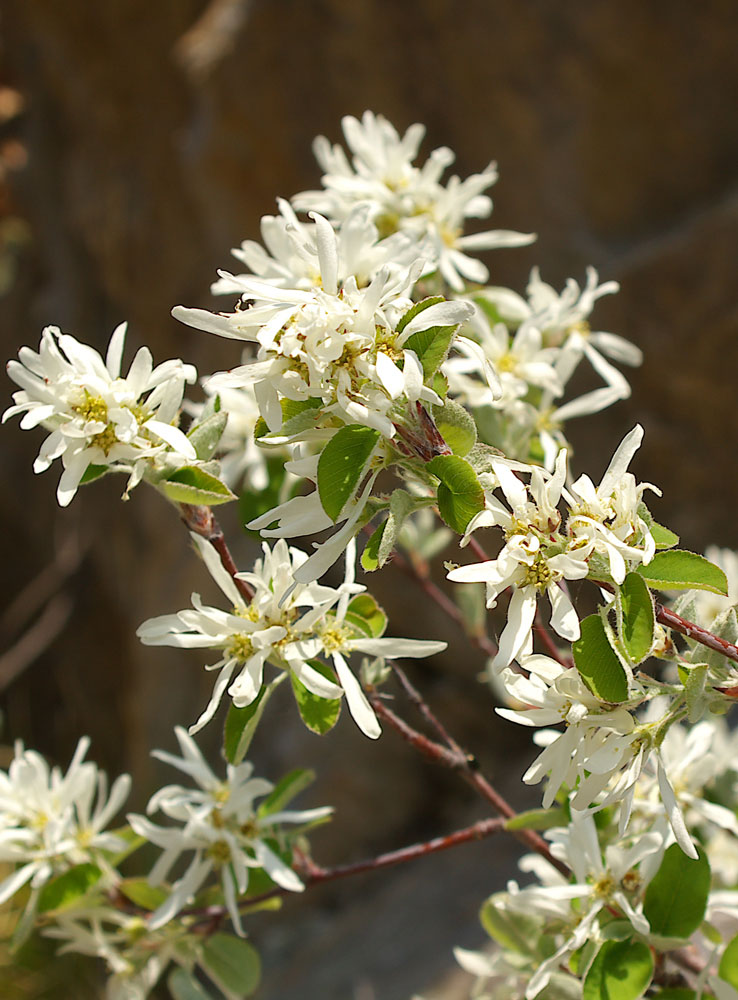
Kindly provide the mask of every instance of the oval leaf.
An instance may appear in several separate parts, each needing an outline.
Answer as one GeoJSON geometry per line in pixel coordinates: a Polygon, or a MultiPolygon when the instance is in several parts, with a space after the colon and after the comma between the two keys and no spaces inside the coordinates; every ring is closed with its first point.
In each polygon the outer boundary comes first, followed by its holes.
{"type": "Polygon", "coordinates": [[[701,555],[684,550],[659,551],[647,566],[640,566],[637,571],[650,586],[665,590],[681,590],[692,589],[705,590],[726,596],[728,591],[725,573],[701,555]]]}
{"type": "Polygon", "coordinates": [[[267,702],[276,686],[280,683],[285,675],[281,675],[268,685],[264,686],[257,697],[250,705],[240,708],[231,704],[226,720],[224,734],[224,751],[227,761],[232,764],[237,765],[243,761],[267,702]]]}
{"type": "Polygon", "coordinates": [[[652,953],[648,946],[640,941],[626,940],[624,941],[606,941],[600,949],[590,967],[584,980],[582,994],[583,1000],[636,1000],[644,994],[650,983],[653,976],[654,966],[652,953]]]}
{"type": "Polygon", "coordinates": [[[345,506],[355,493],[380,436],[378,431],[361,425],[351,425],[340,428],[322,450],[318,463],[318,478],[317,482],[320,500],[324,510],[333,521],[337,521],[345,506]]]}
{"type": "Polygon", "coordinates": [[[228,486],[216,477],[194,466],[187,466],[179,469],[161,483],[160,487],[168,498],[175,502],[195,505],[200,504],[213,506],[237,499],[228,486]]]}
{"type": "MultiPolygon", "coordinates": [[[[295,675],[290,671],[290,679],[300,715],[307,728],[321,736],[331,730],[339,718],[341,707],[341,699],[331,699],[321,697],[309,691],[295,675]]],[[[315,670],[335,683],[335,675],[328,666],[317,660],[308,660],[308,664],[315,670]]]]}
{"type": "Polygon", "coordinates": [[[572,644],[572,651],[577,669],[585,682],[595,696],[605,701],[613,703],[624,701],[628,694],[628,682],[625,670],[609,641],[600,614],[594,614],[581,621],[581,637],[572,644]]]}
{"type": "Polygon", "coordinates": [[[254,947],[248,941],[229,935],[217,933],[205,941],[202,953],[202,965],[213,981],[225,991],[241,995],[249,995],[254,992],[259,983],[261,971],[260,957],[254,947]]]}
{"type": "Polygon", "coordinates": [[[477,440],[477,429],[473,418],[465,408],[453,400],[447,400],[443,406],[434,406],[433,411],[433,417],[439,432],[455,455],[465,457],[475,445],[477,440]]]}
{"type": "Polygon", "coordinates": [[[638,664],[648,656],[652,649],[654,640],[655,618],[654,606],[649,589],[642,577],[635,573],[629,573],[621,585],[619,594],[621,611],[621,636],[626,653],[633,664],[638,664]]]}
{"type": "Polygon", "coordinates": [[[58,911],[67,908],[73,904],[98,882],[102,874],[101,870],[95,865],[90,863],[86,863],[77,866],[48,882],[41,891],[38,902],[38,912],[58,911]]]}
{"type": "Polygon", "coordinates": [[[446,359],[451,344],[458,328],[458,324],[453,326],[437,326],[415,332],[404,343],[403,347],[415,352],[422,366],[425,380],[429,378],[435,374],[446,359]]]}
{"type": "Polygon", "coordinates": [[[446,524],[459,534],[463,534],[471,518],[485,508],[484,491],[471,465],[464,459],[454,455],[436,457],[426,464],[426,469],[440,479],[437,494],[439,511],[446,524]]]}
{"type": "Polygon", "coordinates": [[[198,981],[194,978],[192,974],[180,967],[172,971],[167,980],[167,985],[173,1000],[212,1000],[211,995],[205,991],[198,981]]]}
{"type": "Polygon", "coordinates": [[[402,333],[405,328],[415,316],[431,306],[439,303],[445,301],[442,295],[428,297],[413,305],[400,319],[397,324],[396,329],[397,334],[402,333]]]}
{"type": "Polygon", "coordinates": [[[670,938],[688,938],[700,925],[704,916],[710,885],[710,867],[704,852],[698,848],[699,856],[696,860],[687,857],[678,844],[672,844],[666,851],[658,871],[647,887],[643,911],[653,934],[670,938]]]}
{"type": "Polygon", "coordinates": [[[362,553],[360,561],[363,569],[367,572],[373,572],[379,568],[378,553],[387,521],[383,521],[375,530],[370,537],[367,542],[362,553]]]}
{"type": "Polygon", "coordinates": [[[728,944],[721,958],[718,971],[719,977],[730,984],[736,989],[738,989],[738,934],[728,944]]]}

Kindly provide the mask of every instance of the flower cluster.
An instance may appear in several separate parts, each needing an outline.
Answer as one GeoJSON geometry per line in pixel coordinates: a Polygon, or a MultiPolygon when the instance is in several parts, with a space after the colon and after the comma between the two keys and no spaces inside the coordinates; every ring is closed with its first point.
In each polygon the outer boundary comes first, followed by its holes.
{"type": "Polygon", "coordinates": [[[127,325],[121,323],[111,337],[105,360],[93,349],[54,327],[44,329],[38,353],[25,346],[19,351],[19,361],[8,362],[8,375],[23,388],[14,394],[14,405],[4,412],[3,420],[22,412],[21,428],[26,429],[41,425],[50,431],[34,464],[34,472],[44,472],[56,458],[61,458],[64,468],[56,495],[63,507],[70,503],[90,466],[130,473],[126,493],[141,480],[148,468],[159,466],[173,469],[197,458],[193,445],[175,425],[182,400],[185,383],[195,382],[196,370],[176,359],[154,367],[149,349],[140,347],[125,378],[121,377],[121,364],[127,325]]]}
{"type": "MultiPolygon", "coordinates": [[[[139,627],[138,634],[145,644],[221,650],[221,658],[207,669],[219,671],[210,702],[190,732],[195,733],[213,717],[226,690],[237,708],[253,704],[264,688],[264,668],[267,663],[281,671],[278,681],[289,675],[303,688],[319,699],[337,700],[345,695],[350,713],[363,733],[377,739],[381,732],[377,719],[345,657],[356,651],[372,657],[421,657],[436,654],[447,646],[442,642],[388,638],[373,633],[354,598],[367,589],[354,582],[355,546],[348,545],[345,582],[338,588],[294,582],[295,573],[308,557],[281,540],[271,549],[263,544],[264,558],[256,562],[253,571],[236,575],[254,592],[248,604],[210,545],[196,535],[192,536],[213,578],[232,605],[229,611],[203,605],[198,594],[192,594],[193,609],[148,620],[139,627]],[[318,661],[319,656],[332,658],[335,674],[318,661]]],[[[387,622],[369,598],[373,615],[375,608],[383,620],[380,631],[387,622]]]]}

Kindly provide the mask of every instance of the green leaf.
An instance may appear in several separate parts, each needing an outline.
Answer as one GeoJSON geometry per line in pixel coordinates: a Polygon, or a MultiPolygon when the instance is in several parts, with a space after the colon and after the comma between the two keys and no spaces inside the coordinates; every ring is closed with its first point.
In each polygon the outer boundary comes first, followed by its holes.
{"type": "Polygon", "coordinates": [[[212,506],[229,502],[237,498],[227,485],[216,477],[194,466],[186,466],[179,469],[161,483],[160,487],[168,498],[176,502],[196,505],[200,504],[212,506]]]}
{"type": "Polygon", "coordinates": [[[720,961],[718,972],[719,977],[730,984],[736,989],[738,989],[738,934],[729,942],[724,951],[720,961]]]}
{"type": "Polygon", "coordinates": [[[262,816],[282,810],[295,797],[315,780],[315,772],[307,769],[295,769],[282,778],[267,797],[263,800],[258,809],[258,815],[262,816]]]}
{"type": "Polygon", "coordinates": [[[195,449],[197,458],[203,461],[209,460],[215,452],[227,424],[228,414],[225,410],[214,413],[198,424],[192,427],[187,436],[195,449]]]}
{"type": "Polygon", "coordinates": [[[169,892],[161,886],[151,886],[146,878],[129,878],[121,881],[118,886],[119,891],[128,899],[137,906],[150,911],[156,910],[169,896],[169,892]]]}
{"type": "Polygon", "coordinates": [[[403,349],[408,349],[415,352],[422,366],[425,380],[431,378],[439,369],[446,359],[452,342],[458,328],[458,324],[453,326],[437,326],[418,331],[410,336],[403,345],[403,349]]]}
{"type": "Polygon", "coordinates": [[[426,464],[426,469],[439,478],[440,482],[437,492],[439,511],[446,524],[459,534],[463,534],[471,518],[485,507],[484,491],[471,466],[465,459],[452,455],[436,457],[426,464]]]}
{"type": "Polygon", "coordinates": [[[379,568],[378,554],[380,545],[387,521],[383,521],[375,530],[370,537],[367,542],[362,553],[360,561],[363,569],[367,572],[373,572],[379,568]]]}
{"type": "Polygon", "coordinates": [[[402,333],[411,320],[420,313],[431,306],[439,303],[445,301],[442,295],[428,297],[413,305],[400,319],[397,324],[396,331],[398,334],[402,333]]]}
{"type": "Polygon", "coordinates": [[[84,485],[97,480],[111,471],[111,467],[107,465],[97,465],[89,464],[80,481],[80,485],[84,485]]]}
{"type": "Polygon", "coordinates": [[[564,809],[558,807],[549,809],[539,808],[530,810],[520,813],[506,821],[504,825],[506,830],[512,831],[521,829],[544,830],[568,824],[568,818],[564,809]]]}
{"type": "Polygon", "coordinates": [[[666,851],[658,871],[647,887],[643,911],[653,934],[664,937],[686,939],[697,929],[703,920],[710,886],[710,868],[705,852],[698,848],[699,856],[696,860],[686,856],[678,844],[672,844],[666,851]]]}
{"type": "MultiPolygon", "coordinates": [[[[695,991],[684,987],[667,987],[653,994],[654,1000],[697,1000],[697,995],[695,991]]],[[[711,1000],[713,994],[702,991],[701,996],[704,1000],[711,1000]]]]}
{"type": "Polygon", "coordinates": [[[261,972],[261,964],[259,956],[254,947],[244,939],[220,933],[216,933],[206,940],[203,947],[201,964],[213,981],[225,991],[241,996],[253,994],[259,984],[261,972]]]}
{"type": "Polygon", "coordinates": [[[383,567],[391,555],[399,532],[406,518],[416,507],[416,498],[403,489],[399,488],[393,491],[390,498],[389,514],[385,523],[377,554],[378,566],[383,567]]]}
{"type": "MultiPolygon", "coordinates": [[[[290,679],[300,715],[308,729],[322,736],[332,729],[339,717],[341,708],[341,699],[330,699],[321,697],[309,691],[296,676],[293,672],[290,672],[290,679]]],[[[335,682],[335,674],[328,666],[317,660],[307,660],[308,665],[327,678],[335,682]]]]}
{"type": "Polygon", "coordinates": [[[628,679],[624,668],[608,639],[602,619],[599,614],[593,614],[581,621],[581,637],[572,644],[572,651],[577,669],[585,682],[595,696],[606,702],[616,703],[624,701],[628,695],[628,679]]]}
{"type": "Polygon", "coordinates": [[[249,706],[238,708],[231,703],[226,720],[224,734],[224,753],[228,762],[235,765],[240,764],[244,758],[262,715],[267,702],[277,685],[287,676],[283,673],[268,685],[264,686],[257,697],[249,706]]]}
{"type": "Polygon", "coordinates": [[[683,590],[692,589],[705,590],[727,596],[727,581],[724,572],[701,555],[684,550],[659,551],[647,566],[640,566],[637,571],[650,586],[665,590],[683,590]]]}
{"type": "Polygon", "coordinates": [[[357,625],[369,638],[378,638],[383,635],[388,623],[387,615],[371,594],[363,593],[358,595],[349,603],[346,614],[346,619],[357,625]]]}
{"type": "Polygon", "coordinates": [[[506,893],[495,893],[484,902],[480,910],[480,921],[484,929],[491,938],[504,949],[530,956],[535,942],[540,938],[541,924],[532,916],[508,909],[504,904],[506,897],[506,893]]]}
{"type": "Polygon", "coordinates": [[[634,665],[644,660],[650,653],[654,643],[655,615],[653,602],[649,589],[642,577],[635,573],[629,573],[619,588],[619,605],[621,613],[620,632],[624,647],[628,657],[634,665]]]}
{"type": "Polygon", "coordinates": [[[85,863],[77,866],[47,882],[41,891],[38,902],[38,912],[58,911],[67,908],[72,905],[97,883],[102,876],[102,872],[95,864],[85,863]]]}
{"type": "Polygon", "coordinates": [[[706,683],[709,666],[705,663],[693,664],[689,669],[679,666],[679,677],[684,686],[688,712],[688,721],[693,724],[700,720],[708,706],[708,699],[706,695],[706,683]]]}
{"type": "Polygon", "coordinates": [[[454,400],[447,399],[442,407],[437,405],[433,407],[433,416],[438,430],[454,454],[463,457],[467,456],[476,443],[477,439],[477,429],[473,418],[465,408],[454,400]]]}
{"type": "Polygon", "coordinates": [[[184,968],[179,967],[172,971],[167,979],[167,985],[173,1000],[212,1000],[211,994],[207,993],[191,973],[187,972],[184,968]]]}
{"type": "Polygon", "coordinates": [[[323,449],[319,457],[317,482],[320,500],[324,510],[333,521],[337,521],[347,503],[351,500],[371,458],[380,436],[379,431],[360,425],[351,425],[340,428],[323,449]]]}
{"type": "Polygon", "coordinates": [[[600,948],[585,977],[582,992],[582,1000],[636,1000],[644,994],[652,979],[654,970],[653,956],[649,947],[641,941],[626,940],[621,942],[617,941],[606,941],[600,948]]]}
{"type": "Polygon", "coordinates": [[[654,521],[650,526],[650,532],[654,540],[657,550],[669,549],[680,542],[679,536],[667,528],[654,521]]]}

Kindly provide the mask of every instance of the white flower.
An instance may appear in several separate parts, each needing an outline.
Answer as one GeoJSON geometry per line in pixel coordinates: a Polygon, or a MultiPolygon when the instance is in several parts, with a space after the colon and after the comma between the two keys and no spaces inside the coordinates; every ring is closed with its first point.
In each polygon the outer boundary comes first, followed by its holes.
{"type": "Polygon", "coordinates": [[[199,890],[213,870],[219,871],[226,905],[237,932],[242,934],[237,896],[246,894],[250,868],[262,868],[280,886],[290,891],[302,891],[305,887],[294,871],[264,842],[277,834],[278,825],[285,823],[305,824],[327,817],[333,812],[330,807],[301,811],[259,812],[254,807],[254,800],[270,792],[273,786],[263,779],[252,777],[252,764],[228,765],[226,781],[218,779],[204,760],[197,746],[183,728],[177,727],[175,731],[182,753],[182,758],[159,751],[154,755],[189,775],[199,785],[198,790],[169,785],[155,793],[147,807],[148,814],[158,810],[181,825],[162,827],[135,813],[127,818],[135,831],[164,850],[148,877],[153,887],[162,883],[182,852],[194,851],[194,855],[186,871],[174,885],[170,897],[149,917],[149,930],[156,930],[173,918],[199,890]]]}
{"type": "Polygon", "coordinates": [[[644,491],[648,489],[661,496],[661,490],[650,484],[637,484],[634,475],[626,471],[643,438],[643,428],[637,424],[617,448],[598,487],[585,475],[580,476],[569,489],[569,517],[567,523],[567,531],[571,537],[587,544],[608,558],[611,577],[618,584],[622,584],[629,567],[626,561],[648,564],[655,554],[655,543],[648,525],[639,513],[644,491]]]}
{"type": "Polygon", "coordinates": [[[22,412],[21,426],[24,430],[41,424],[51,432],[44,442],[34,465],[34,472],[43,472],[59,457],[64,467],[56,495],[62,507],[71,501],[89,465],[109,466],[130,473],[128,490],[140,480],[148,464],[160,459],[174,465],[197,459],[192,444],[174,424],[180,407],[185,383],[196,380],[195,368],[173,359],[154,368],[150,351],[145,346],[139,349],[125,378],[120,375],[126,325],[121,323],[111,337],[105,360],[94,350],[54,327],[44,328],[38,353],[25,346],[19,352],[20,361],[8,362],[8,374],[23,390],[14,394],[15,405],[4,412],[3,420],[22,412]]]}
{"type": "Polygon", "coordinates": [[[420,260],[405,268],[394,264],[382,267],[368,286],[360,289],[355,274],[343,275],[339,269],[339,238],[325,218],[314,213],[315,225],[314,247],[321,282],[307,289],[279,287],[247,275],[232,278],[244,298],[244,306],[230,314],[213,314],[203,310],[175,307],[172,315],[190,325],[222,336],[259,343],[257,359],[212,379],[215,388],[253,383],[260,411],[271,431],[278,431],[282,424],[281,397],[297,401],[320,399],[325,412],[337,414],[344,422],[365,424],[392,438],[395,431],[389,411],[396,407],[399,414],[407,401],[441,402],[435,392],[423,384],[423,375],[417,357],[403,346],[411,335],[439,324],[457,325],[471,312],[468,303],[441,302],[419,312],[398,335],[394,329],[412,304],[409,294],[423,267],[420,260]],[[400,358],[409,367],[398,380],[400,358]]]}
{"type": "Polygon", "coordinates": [[[426,129],[421,124],[412,125],[402,138],[385,118],[366,110],[361,121],[349,116],[342,120],[344,135],[353,156],[351,163],[340,146],[331,146],[323,136],[314,143],[315,155],[325,172],[322,180],[325,190],[304,192],[292,199],[295,206],[302,210],[317,209],[333,220],[342,221],[358,206],[365,208],[383,233],[399,232],[430,244],[429,271],[438,270],[452,289],[462,291],[466,280],[482,282],[488,278],[488,268],[465,252],[526,245],[535,239],[534,235],[502,230],[463,235],[464,222],[470,218],[486,218],[492,211],[492,200],[482,193],[498,180],[496,165],[492,163],[481,173],[463,180],[453,175],[445,187],[439,182],[443,172],[454,160],[454,154],[445,147],[434,150],[422,168],[412,164],[426,129]]]}
{"type": "Polygon", "coordinates": [[[536,612],[538,594],[546,592],[551,605],[551,625],[556,632],[567,640],[576,640],[580,634],[578,617],[566,593],[559,585],[560,581],[585,578],[588,572],[586,549],[575,549],[570,553],[562,550],[554,533],[562,520],[556,508],[561,495],[566,467],[566,452],[561,452],[554,476],[546,481],[540,468],[533,471],[530,484],[531,502],[526,487],[504,463],[492,461],[494,473],[512,509],[512,514],[494,497],[487,497],[487,509],[475,517],[467,528],[467,535],[477,527],[494,524],[505,528],[507,541],[496,559],[452,569],[447,578],[455,582],[485,582],[487,586],[487,607],[494,607],[500,593],[509,587],[514,587],[508,610],[507,624],[500,637],[498,653],[491,666],[500,670],[527,649],[536,612]],[[546,551],[551,543],[552,553],[546,551]]]}
{"type": "Polygon", "coordinates": [[[193,609],[148,620],[139,627],[137,634],[146,645],[170,645],[185,648],[213,648],[221,651],[221,657],[206,669],[219,671],[210,703],[189,732],[196,733],[214,716],[226,689],[237,707],[249,706],[262,690],[264,666],[268,660],[292,672],[316,696],[328,698],[340,697],[343,690],[305,662],[318,651],[319,645],[314,636],[316,625],[341,595],[341,591],[315,584],[293,586],[293,574],[308,558],[297,549],[288,549],[284,541],[278,542],[272,550],[264,543],[264,559],[256,562],[253,572],[240,574],[255,590],[253,601],[246,603],[212,546],[197,535],[192,536],[214,580],[231,603],[229,612],[203,605],[198,594],[192,594],[193,609]],[[309,609],[301,615],[300,608],[309,609]]]}
{"type": "Polygon", "coordinates": [[[38,890],[48,879],[72,866],[92,861],[107,867],[102,852],[122,850],[123,840],[104,829],[122,806],[130,789],[130,776],[123,775],[116,779],[108,795],[106,775],[93,763],[84,759],[90,740],[85,737],[80,740],[66,774],[48,764],[38,753],[17,744],[14,758],[7,773],[0,771],[0,860],[20,866],[0,884],[0,903],[4,902],[28,882],[33,890],[38,890]]]}

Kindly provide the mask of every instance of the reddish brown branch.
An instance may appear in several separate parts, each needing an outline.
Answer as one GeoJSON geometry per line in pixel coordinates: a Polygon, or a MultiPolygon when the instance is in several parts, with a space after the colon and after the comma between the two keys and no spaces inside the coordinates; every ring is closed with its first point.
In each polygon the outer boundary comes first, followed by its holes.
{"type": "Polygon", "coordinates": [[[723,655],[734,662],[738,662],[738,646],[719,637],[698,625],[685,619],[674,611],[656,602],[656,620],[661,624],[723,655]]]}
{"type": "Polygon", "coordinates": [[[436,731],[444,743],[455,753],[463,755],[463,751],[459,745],[446,729],[417,691],[410,681],[405,673],[396,662],[392,662],[393,670],[409,699],[423,716],[436,731]]]}
{"type": "MultiPolygon", "coordinates": [[[[463,752],[455,752],[444,747],[415,730],[397,715],[375,694],[370,694],[370,699],[376,714],[397,731],[399,735],[430,760],[448,767],[459,772],[464,780],[469,784],[502,816],[508,819],[516,815],[514,810],[482,774],[474,757],[463,752]]],[[[553,866],[567,878],[571,875],[568,867],[554,857],[545,841],[534,831],[526,829],[509,831],[530,849],[541,855],[553,866]]]]}
{"type": "Polygon", "coordinates": [[[181,503],[180,507],[182,519],[189,530],[206,539],[213,547],[219,555],[222,565],[232,578],[239,592],[246,602],[250,602],[254,595],[253,590],[247,582],[237,577],[238,570],[226,542],[222,531],[210,507],[203,505],[192,505],[181,503]]]}

